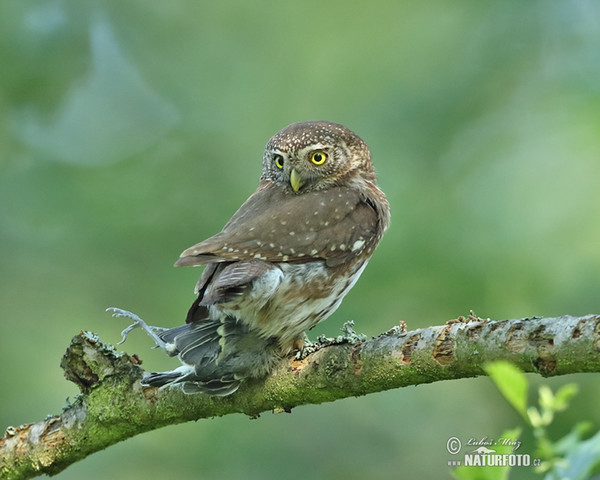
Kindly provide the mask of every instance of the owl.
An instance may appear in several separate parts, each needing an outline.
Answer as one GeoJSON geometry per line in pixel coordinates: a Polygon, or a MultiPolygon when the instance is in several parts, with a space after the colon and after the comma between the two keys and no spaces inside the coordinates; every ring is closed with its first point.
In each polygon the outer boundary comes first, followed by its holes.
{"type": "Polygon", "coordinates": [[[129,329],[142,326],[168,355],[178,357],[182,365],[171,371],[146,374],[142,382],[146,385],[160,387],[181,385],[186,393],[200,392],[212,395],[228,395],[236,391],[244,380],[266,376],[282,358],[301,346],[305,332],[332,314],[359,278],[390,222],[389,205],[384,194],[378,187],[369,149],[364,141],[343,125],[325,121],[309,121],[290,124],[274,135],[266,145],[262,161],[262,172],[258,188],[238,210],[219,233],[185,250],[174,265],[179,266],[205,266],[195,289],[197,297],[188,312],[185,324],[169,329],[150,327],[139,319],[129,329]]]}

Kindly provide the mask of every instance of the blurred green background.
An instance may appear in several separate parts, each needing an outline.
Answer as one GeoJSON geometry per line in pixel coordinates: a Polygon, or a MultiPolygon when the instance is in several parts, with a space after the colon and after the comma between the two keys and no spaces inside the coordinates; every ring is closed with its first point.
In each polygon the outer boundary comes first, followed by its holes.
{"type": "MultiPolygon", "coordinates": [[[[230,2],[157,1],[4,0],[0,5],[0,360],[0,426],[19,425],[57,412],[78,390],[63,378],[59,363],[71,337],[83,329],[96,331],[105,342],[116,343],[126,323],[103,312],[108,305],[131,309],[154,325],[173,326],[182,323],[199,270],[171,268],[181,250],[217,232],[257,185],[263,146],[275,131],[296,120],[323,119],[344,123],[367,141],[392,208],[392,225],[363,276],[336,314],[310,333],[336,335],[343,321],[355,319],[357,331],[374,336],[405,319],[410,329],[438,324],[474,309],[478,315],[496,319],[600,312],[600,4],[592,1],[378,1],[230,2]]],[[[290,415],[263,414],[257,421],[239,415],[170,427],[139,436],[94,455],[56,476],[60,479],[148,478],[153,477],[275,479],[449,478],[447,438],[494,437],[521,422],[485,377],[413,387],[322,405],[296,408],[290,415]]],[[[556,436],[564,435],[576,420],[587,419],[600,426],[597,375],[577,375],[548,381],[553,386],[575,381],[582,387],[573,407],[554,424],[556,436]]],[[[134,333],[122,348],[141,356],[147,369],[169,369],[177,363],[154,349],[144,333],[134,333]]],[[[533,440],[525,435],[521,453],[533,453],[533,440]]],[[[528,478],[530,472],[516,470],[513,478],[528,478]]]]}

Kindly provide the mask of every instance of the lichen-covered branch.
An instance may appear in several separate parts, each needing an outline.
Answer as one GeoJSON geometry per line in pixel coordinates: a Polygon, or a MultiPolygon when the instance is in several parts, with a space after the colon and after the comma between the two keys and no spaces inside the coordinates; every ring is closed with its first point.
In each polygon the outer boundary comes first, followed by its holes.
{"type": "Polygon", "coordinates": [[[166,425],[239,412],[254,417],[265,411],[289,411],[295,406],[321,403],[411,385],[483,375],[486,362],[502,359],[511,361],[524,371],[549,376],[580,372],[600,372],[600,316],[590,315],[583,317],[538,318],[501,321],[492,321],[471,317],[439,326],[404,332],[396,328],[368,341],[326,345],[302,359],[283,359],[277,370],[265,381],[246,384],[233,395],[226,397],[211,397],[204,395],[184,395],[179,388],[162,390],[141,386],[142,369],[138,357],[116,352],[113,347],[102,344],[95,335],[83,332],[73,338],[61,363],[67,378],[80,386],[82,394],[60,414],[32,424],[7,428],[5,436],[0,440],[0,478],[21,479],[43,474],[54,474],[88,455],[134,435],[166,425]]]}

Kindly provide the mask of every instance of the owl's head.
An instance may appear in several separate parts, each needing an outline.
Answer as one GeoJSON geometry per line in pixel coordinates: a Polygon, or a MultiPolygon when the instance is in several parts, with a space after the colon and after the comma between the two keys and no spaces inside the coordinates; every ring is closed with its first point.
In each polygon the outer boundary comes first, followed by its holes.
{"type": "Polygon", "coordinates": [[[324,121],[296,122],[282,129],[269,140],[265,148],[261,180],[270,181],[294,193],[302,193],[324,189],[337,185],[347,185],[358,179],[366,180],[374,182],[376,178],[368,147],[362,139],[345,127],[336,123],[324,121]]]}

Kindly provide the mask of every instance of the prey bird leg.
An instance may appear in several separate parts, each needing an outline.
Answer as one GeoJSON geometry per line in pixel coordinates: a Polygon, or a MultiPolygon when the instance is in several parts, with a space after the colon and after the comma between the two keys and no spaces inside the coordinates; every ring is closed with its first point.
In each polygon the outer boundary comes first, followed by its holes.
{"type": "Polygon", "coordinates": [[[136,328],[141,328],[153,339],[156,344],[153,348],[159,347],[164,351],[168,353],[167,345],[157,334],[156,332],[162,332],[169,329],[166,328],[150,326],[138,316],[131,312],[115,307],[110,307],[105,310],[108,311],[112,311],[112,317],[127,317],[135,322],[121,332],[122,338],[117,344],[119,345],[125,342],[129,333],[136,328]]]}

